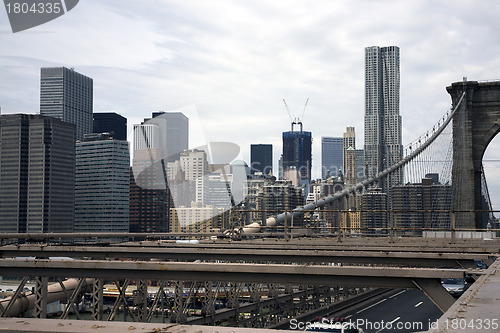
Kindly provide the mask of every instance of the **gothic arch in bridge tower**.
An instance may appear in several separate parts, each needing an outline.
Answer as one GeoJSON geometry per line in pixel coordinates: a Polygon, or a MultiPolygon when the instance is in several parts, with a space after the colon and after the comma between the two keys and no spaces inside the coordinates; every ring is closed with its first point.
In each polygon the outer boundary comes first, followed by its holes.
{"type": "Polygon", "coordinates": [[[456,228],[480,229],[485,227],[482,218],[482,194],[481,189],[482,159],[489,144],[500,131],[500,81],[490,82],[464,81],[466,82],[455,82],[446,89],[451,96],[453,107],[457,105],[464,90],[466,91],[465,99],[455,113],[453,120],[453,164],[452,173],[453,193],[452,197],[453,203],[452,209],[456,212],[456,228]]]}

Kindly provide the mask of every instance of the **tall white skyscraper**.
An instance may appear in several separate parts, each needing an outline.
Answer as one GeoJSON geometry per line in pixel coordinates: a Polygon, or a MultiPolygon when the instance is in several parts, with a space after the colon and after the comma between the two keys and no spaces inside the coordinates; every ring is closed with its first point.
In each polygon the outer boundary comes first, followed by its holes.
{"type": "Polygon", "coordinates": [[[185,175],[185,180],[194,181],[208,173],[208,167],[207,156],[205,151],[195,149],[193,150],[186,150],[180,154],[180,163],[182,171],[184,171],[185,175]]]}
{"type": "Polygon", "coordinates": [[[205,152],[201,150],[193,150],[186,150],[180,154],[180,162],[181,168],[184,173],[184,177],[186,181],[193,182],[195,185],[195,193],[194,197],[196,202],[204,205],[208,194],[208,180],[205,176],[208,172],[208,165],[207,156],[205,152]]]}
{"type": "MultiPolygon", "coordinates": [[[[399,109],[400,101],[400,51],[398,46],[379,47],[375,46],[365,48],[365,116],[364,129],[365,133],[364,156],[365,169],[368,178],[373,176],[402,159],[403,155],[402,138],[402,122],[399,109]]],[[[390,187],[402,183],[402,172],[391,174],[388,179],[378,184],[387,194],[390,187]]]]}
{"type": "Polygon", "coordinates": [[[151,149],[156,149],[160,147],[160,130],[158,125],[153,123],[144,123],[140,124],[134,124],[134,151],[138,150],[151,149]]]}

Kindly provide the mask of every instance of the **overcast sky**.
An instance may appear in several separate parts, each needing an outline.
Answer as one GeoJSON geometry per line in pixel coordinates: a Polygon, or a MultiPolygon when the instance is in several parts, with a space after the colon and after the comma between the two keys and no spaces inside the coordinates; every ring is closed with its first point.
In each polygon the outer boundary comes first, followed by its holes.
{"type": "MultiPolygon", "coordinates": [[[[313,164],[320,167],[320,144],[322,136],[342,136],[346,126],[355,126],[357,148],[363,147],[364,90],[364,47],[399,45],[401,54],[401,113],[403,121],[403,145],[407,144],[430,129],[449,109],[451,100],[445,88],[465,76],[470,80],[500,80],[500,4],[499,0],[439,1],[348,1],[318,0],[310,1],[126,0],[82,0],[73,10],[49,23],[15,34],[11,32],[5,9],[0,7],[0,104],[3,113],[37,113],[39,109],[39,87],[40,67],[57,66],[71,67],[94,80],[94,111],[115,111],[128,118],[130,136],[132,126],[156,110],[185,110],[193,124],[190,146],[195,147],[210,141],[231,141],[241,146],[241,158],[249,162],[249,146],[253,143],[272,143],[276,162],[281,152],[281,133],[290,129],[290,120],[282,100],[286,100],[293,115],[301,115],[307,97],[309,102],[303,118],[304,129],[313,132],[313,164]]],[[[494,204],[500,210],[500,161],[500,138],[487,151],[484,163],[494,204]]]]}

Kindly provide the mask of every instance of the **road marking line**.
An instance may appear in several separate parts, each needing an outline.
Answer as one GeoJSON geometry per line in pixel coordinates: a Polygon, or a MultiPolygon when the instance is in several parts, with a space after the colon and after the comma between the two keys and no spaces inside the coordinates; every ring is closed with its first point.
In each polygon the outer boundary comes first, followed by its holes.
{"type": "Polygon", "coordinates": [[[387,300],[388,299],[384,299],[380,301],[365,308],[355,313],[358,314],[366,310],[379,304],[387,300]]]}
{"type": "Polygon", "coordinates": [[[415,307],[415,308],[421,305],[422,304],[424,303],[422,302],[417,303],[414,307],[415,307]]]}
{"type": "Polygon", "coordinates": [[[344,318],[347,319],[353,316],[351,315],[349,315],[344,318]]]}
{"type": "Polygon", "coordinates": [[[390,298],[396,297],[397,296],[407,291],[405,290],[402,291],[389,297],[390,298]]]}
{"type": "Polygon", "coordinates": [[[402,317],[398,317],[396,318],[392,321],[387,323],[388,324],[384,325],[386,326],[377,331],[374,333],[379,333],[385,330],[389,325],[389,324],[391,325],[395,322],[399,320],[402,317]]]}

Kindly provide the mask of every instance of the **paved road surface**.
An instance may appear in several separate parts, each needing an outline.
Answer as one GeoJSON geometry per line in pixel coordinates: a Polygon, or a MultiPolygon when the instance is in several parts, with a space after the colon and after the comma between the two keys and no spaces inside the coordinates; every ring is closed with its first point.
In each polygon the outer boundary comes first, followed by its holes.
{"type": "Polygon", "coordinates": [[[362,328],[365,333],[379,333],[383,332],[400,333],[427,331],[432,323],[442,316],[442,313],[420,290],[414,289],[399,291],[388,297],[374,302],[359,309],[344,318],[358,324],[358,327],[362,328]]]}

